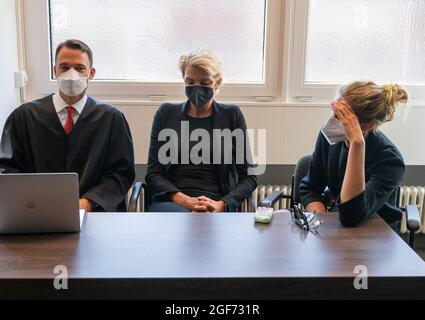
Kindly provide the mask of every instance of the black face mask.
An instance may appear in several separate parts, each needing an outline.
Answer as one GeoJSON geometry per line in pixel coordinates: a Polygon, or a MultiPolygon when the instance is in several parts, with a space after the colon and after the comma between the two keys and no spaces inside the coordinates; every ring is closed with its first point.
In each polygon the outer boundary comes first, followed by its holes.
{"type": "Polygon", "coordinates": [[[192,105],[198,109],[202,109],[213,97],[214,96],[214,92],[212,88],[203,86],[187,86],[185,90],[186,90],[186,94],[188,98],[192,105]]]}

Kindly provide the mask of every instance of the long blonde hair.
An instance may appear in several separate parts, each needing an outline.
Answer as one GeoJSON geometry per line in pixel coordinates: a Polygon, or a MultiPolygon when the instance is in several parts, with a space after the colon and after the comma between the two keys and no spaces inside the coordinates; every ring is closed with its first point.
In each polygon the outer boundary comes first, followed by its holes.
{"type": "Polygon", "coordinates": [[[390,121],[394,119],[394,114],[399,103],[407,103],[408,97],[406,90],[397,84],[378,85],[371,81],[356,81],[340,88],[339,95],[348,102],[361,122],[370,123],[376,128],[382,124],[390,121]]]}

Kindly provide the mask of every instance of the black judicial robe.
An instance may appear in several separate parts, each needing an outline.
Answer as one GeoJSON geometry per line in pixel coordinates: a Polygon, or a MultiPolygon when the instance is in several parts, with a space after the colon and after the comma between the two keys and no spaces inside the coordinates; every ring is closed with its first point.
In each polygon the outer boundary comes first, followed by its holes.
{"type": "Polygon", "coordinates": [[[90,199],[96,203],[95,211],[126,211],[125,201],[127,193],[135,180],[134,154],[131,133],[127,122],[123,114],[114,107],[97,101],[89,97],[83,111],[70,134],[66,134],[54,107],[52,95],[25,104],[16,109],[9,117],[4,127],[0,152],[0,168],[3,173],[45,173],[74,172],[79,174],[80,197],[90,199]]]}

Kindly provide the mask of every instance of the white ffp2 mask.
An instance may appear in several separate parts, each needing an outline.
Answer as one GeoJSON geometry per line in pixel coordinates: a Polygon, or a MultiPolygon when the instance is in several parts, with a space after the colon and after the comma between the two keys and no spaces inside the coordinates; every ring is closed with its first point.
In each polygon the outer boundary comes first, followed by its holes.
{"type": "Polygon", "coordinates": [[[332,145],[346,140],[346,136],[344,128],[341,122],[336,118],[332,115],[327,122],[323,127],[321,130],[322,133],[330,145],[332,145]]]}
{"type": "Polygon", "coordinates": [[[81,74],[72,68],[71,69],[59,76],[58,77],[58,82],[60,90],[66,95],[72,97],[78,96],[83,93],[86,89],[88,85],[88,77],[81,74]]]}

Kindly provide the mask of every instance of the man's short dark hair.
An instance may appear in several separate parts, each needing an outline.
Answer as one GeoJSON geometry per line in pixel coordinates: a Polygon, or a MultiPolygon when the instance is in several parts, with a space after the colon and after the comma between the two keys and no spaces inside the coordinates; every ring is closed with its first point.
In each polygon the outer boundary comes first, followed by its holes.
{"type": "Polygon", "coordinates": [[[61,49],[65,47],[69,49],[78,50],[82,52],[87,54],[89,59],[91,69],[93,66],[93,55],[92,51],[88,45],[81,41],[76,39],[71,39],[66,41],[59,44],[56,50],[55,57],[55,63],[56,63],[58,55],[61,49]]]}

